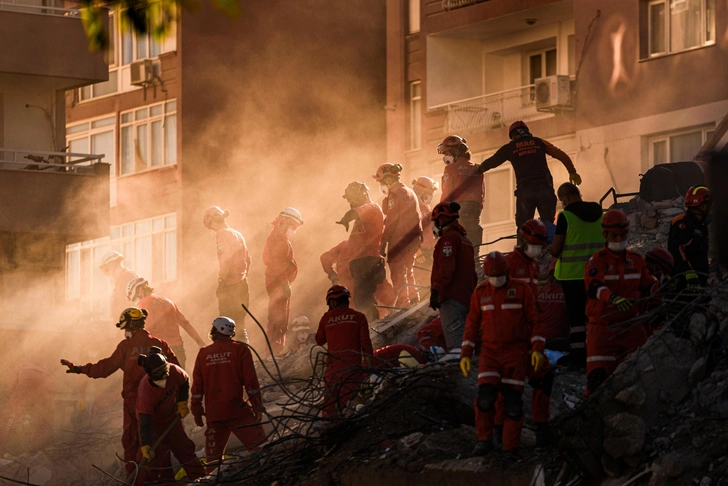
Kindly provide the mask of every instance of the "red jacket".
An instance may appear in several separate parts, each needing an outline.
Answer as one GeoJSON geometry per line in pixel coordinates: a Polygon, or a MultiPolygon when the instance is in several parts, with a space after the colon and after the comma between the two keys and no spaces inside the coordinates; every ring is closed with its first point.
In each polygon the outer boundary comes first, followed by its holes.
{"type": "Polygon", "coordinates": [[[521,347],[527,350],[530,342],[533,350],[542,352],[544,342],[532,335],[534,326],[538,320],[538,314],[534,295],[526,284],[509,279],[503,287],[497,288],[486,282],[477,286],[471,300],[469,312],[467,316],[461,352],[461,357],[471,358],[476,345],[480,340],[481,350],[498,353],[509,347],[521,347]]]}
{"type": "Polygon", "coordinates": [[[511,279],[528,284],[533,294],[536,295],[538,290],[538,276],[540,272],[540,268],[537,261],[528,257],[521,248],[517,247],[514,250],[506,255],[509,265],[509,275],[511,279]]]}
{"type": "Polygon", "coordinates": [[[423,233],[423,240],[421,245],[421,249],[425,249],[434,250],[437,241],[432,232],[432,228],[433,224],[432,219],[432,211],[429,205],[425,204],[420,199],[419,203],[420,207],[420,217],[423,233]]]}
{"type": "Polygon", "coordinates": [[[321,318],[316,335],[316,341],[318,345],[328,344],[327,369],[327,374],[337,370],[362,366],[362,354],[373,355],[373,349],[369,333],[368,323],[364,314],[350,308],[337,307],[326,312],[321,318]]]}
{"type": "Polygon", "coordinates": [[[645,261],[641,255],[628,249],[620,255],[609,250],[605,247],[594,254],[588,262],[585,269],[585,283],[587,295],[586,315],[590,323],[606,325],[635,317],[639,312],[638,305],[625,312],[618,312],[614,306],[609,301],[613,294],[623,298],[639,299],[641,293],[648,294],[656,281],[648,272],[645,261]]]}
{"type": "Polygon", "coordinates": [[[439,291],[439,302],[453,299],[466,306],[470,304],[470,299],[477,282],[477,276],[474,266],[474,249],[472,244],[465,235],[465,231],[459,223],[453,222],[446,230],[437,242],[433,255],[433,264],[431,276],[431,289],[439,291]]]}
{"type": "Polygon", "coordinates": [[[181,346],[183,342],[181,337],[179,328],[181,327],[201,346],[206,345],[195,329],[172,301],[164,297],[153,294],[151,294],[137,302],[138,307],[148,310],[149,314],[145,322],[145,327],[150,334],[164,340],[171,346],[181,346]]]}
{"type": "Polygon", "coordinates": [[[328,275],[335,273],[339,278],[339,284],[345,286],[348,290],[353,290],[353,279],[349,265],[351,258],[349,254],[349,240],[345,240],[321,255],[320,259],[324,272],[328,275]]]}
{"type": "Polygon", "coordinates": [[[281,283],[292,283],[296,279],[298,268],[295,260],[292,246],[285,234],[285,229],[279,226],[275,226],[271,232],[266,242],[263,253],[263,260],[266,267],[265,275],[267,281],[271,281],[276,280],[281,283]]]}
{"type": "Polygon", "coordinates": [[[558,338],[568,338],[570,330],[566,317],[566,303],[563,289],[561,285],[558,281],[539,286],[537,296],[537,302],[540,313],[539,324],[537,327],[542,335],[546,340],[558,338]]]}
{"type": "Polygon", "coordinates": [[[152,346],[159,346],[170,363],[179,365],[178,360],[166,342],[150,335],[148,331],[143,329],[134,332],[131,337],[120,342],[112,355],[93,364],[89,363],[83,366],[81,372],[92,378],[105,378],[120,369],[124,372],[122,397],[127,398],[136,397],[140,380],[146,375],[144,369],[136,363],[139,354],[149,354],[152,346]]]}
{"type": "Polygon", "coordinates": [[[420,212],[418,199],[414,191],[399,181],[390,188],[387,196],[384,201],[383,211],[386,216],[384,223],[384,230],[381,242],[387,242],[389,246],[389,252],[396,251],[399,246],[403,247],[420,238],[422,234],[422,228],[420,218],[420,212]]]}
{"type": "Polygon", "coordinates": [[[400,368],[399,357],[401,352],[406,351],[417,360],[418,364],[423,364],[427,362],[426,358],[423,355],[423,353],[413,346],[404,344],[395,344],[374,350],[374,366],[377,368],[400,368]]]}
{"type": "Polygon", "coordinates": [[[193,384],[191,390],[191,412],[197,416],[202,415],[203,411],[202,401],[204,395],[204,412],[209,422],[227,420],[244,417],[249,413],[242,405],[245,401],[243,394],[245,390],[253,407],[262,410],[263,406],[259,390],[259,383],[255,370],[251,352],[247,345],[236,340],[216,340],[212,344],[201,349],[196,360],[193,373],[193,384]]]}
{"type": "MultiPolygon", "coordinates": [[[[137,420],[141,414],[151,415],[153,422],[167,423],[174,419],[177,414],[177,402],[180,401],[180,388],[189,383],[189,377],[183,369],[176,365],[170,363],[169,370],[169,375],[165,387],[161,388],[150,383],[149,377],[145,374],[144,378],[140,380],[136,404],[136,410],[137,420]]],[[[186,400],[186,391],[184,399],[186,400]]]]}
{"type": "Polygon", "coordinates": [[[138,275],[133,271],[123,268],[123,270],[119,277],[117,277],[115,281],[111,299],[111,319],[118,319],[123,311],[133,305],[127,298],[127,285],[132,280],[138,278],[138,275]]]}
{"type": "Polygon", "coordinates": [[[442,177],[442,192],[440,201],[459,202],[467,201],[476,202],[482,207],[485,195],[485,191],[483,174],[478,172],[478,166],[471,161],[469,154],[462,155],[454,162],[445,166],[444,173],[442,177]]]}
{"type": "Polygon", "coordinates": [[[216,232],[217,251],[220,269],[219,276],[223,284],[229,285],[237,283],[246,278],[252,260],[244,238],[238,231],[228,227],[220,230],[216,232]]]}
{"type": "Polygon", "coordinates": [[[352,209],[358,213],[358,219],[355,220],[348,240],[349,244],[350,260],[354,260],[365,257],[378,257],[381,243],[384,226],[384,216],[382,210],[377,204],[371,202],[352,209]]]}

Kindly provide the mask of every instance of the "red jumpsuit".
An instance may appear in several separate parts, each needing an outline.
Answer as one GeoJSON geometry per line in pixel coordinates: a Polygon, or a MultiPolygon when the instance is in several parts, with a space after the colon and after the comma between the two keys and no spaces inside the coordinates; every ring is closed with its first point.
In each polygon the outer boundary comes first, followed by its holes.
{"type": "Polygon", "coordinates": [[[433,320],[419,329],[417,332],[417,338],[420,345],[426,349],[430,350],[430,347],[435,346],[442,348],[448,352],[448,348],[445,339],[440,315],[433,320]]]}
{"type": "Polygon", "coordinates": [[[413,346],[404,344],[395,344],[380,348],[374,351],[374,367],[379,368],[400,368],[399,358],[402,351],[407,351],[410,355],[416,359],[419,364],[423,364],[427,362],[425,355],[419,350],[413,346]]]}
{"type": "Polygon", "coordinates": [[[412,189],[408,188],[402,182],[398,182],[390,188],[384,203],[383,210],[386,217],[382,239],[382,243],[387,243],[388,262],[394,290],[397,294],[396,306],[404,308],[409,306],[413,302],[419,302],[419,293],[417,289],[410,287],[402,287],[406,284],[415,285],[414,270],[415,256],[420,247],[422,236],[422,231],[418,198],[412,189]]]}
{"type": "Polygon", "coordinates": [[[457,202],[461,205],[459,222],[465,228],[470,239],[477,251],[482,242],[482,228],[480,224],[480,216],[483,206],[485,194],[484,177],[478,170],[478,166],[470,161],[470,154],[466,153],[458,157],[457,161],[445,166],[442,178],[442,192],[440,202],[457,202]]]}
{"type": "Polygon", "coordinates": [[[605,247],[594,254],[588,262],[585,271],[585,283],[587,294],[586,316],[588,320],[587,331],[587,394],[594,391],[589,385],[589,375],[596,370],[603,370],[604,378],[613,372],[617,365],[629,354],[647,341],[647,334],[643,325],[633,325],[622,329],[610,330],[608,326],[633,318],[639,313],[638,305],[625,312],[619,312],[610,301],[612,295],[632,299],[639,299],[641,294],[648,294],[656,280],[649,273],[643,257],[636,252],[628,250],[620,254],[614,253],[605,247]]]}
{"type": "Polygon", "coordinates": [[[558,281],[554,281],[538,287],[537,302],[540,312],[539,327],[541,334],[547,341],[551,339],[569,339],[570,330],[567,319],[565,295],[562,286],[558,281]]]}
{"type": "MultiPolygon", "coordinates": [[[[151,347],[155,346],[160,347],[170,363],[179,364],[175,355],[166,342],[150,335],[148,331],[142,329],[134,332],[131,337],[120,342],[111,356],[101,360],[94,364],[89,363],[82,366],[81,373],[93,378],[106,378],[118,370],[122,370],[124,374],[122,395],[123,399],[123,424],[122,443],[125,461],[136,461],[139,448],[138,437],[138,425],[136,415],[136,406],[139,383],[146,374],[142,366],[138,366],[137,359],[140,354],[149,354],[151,347]]],[[[135,468],[131,465],[127,465],[127,471],[131,473],[135,468]]]]}
{"type": "Polygon", "coordinates": [[[320,259],[324,272],[328,275],[334,274],[338,276],[339,280],[339,284],[347,288],[353,294],[353,287],[354,283],[349,264],[351,260],[348,249],[349,247],[349,240],[344,240],[334,247],[322,254],[320,259]]]}
{"type": "MultiPolygon", "coordinates": [[[[177,402],[182,401],[186,402],[189,391],[189,377],[183,369],[170,363],[168,377],[164,388],[152,384],[149,377],[145,376],[139,383],[136,407],[136,417],[140,425],[139,432],[141,445],[148,445],[153,446],[169,427],[177,416],[177,402]]],[[[205,476],[205,471],[200,461],[195,454],[195,444],[185,433],[182,420],[178,420],[160,443],[169,448],[184,468],[190,481],[205,476]]],[[[149,468],[159,467],[161,463],[158,455],[148,463],[149,467],[141,470],[140,475],[140,484],[156,484],[156,477],[158,473],[149,468]]],[[[136,458],[141,462],[141,450],[136,458]]]]}
{"type": "MultiPolygon", "coordinates": [[[[240,328],[244,328],[246,314],[240,303],[249,306],[249,291],[247,277],[252,260],[244,238],[241,233],[229,227],[218,230],[216,234],[217,252],[220,270],[216,294],[219,308],[219,315],[233,319],[240,328]]],[[[239,336],[245,334],[239,332],[239,336]]]]}
{"type": "Polygon", "coordinates": [[[0,453],[7,453],[14,455],[37,451],[47,446],[54,432],[54,381],[49,373],[43,368],[26,363],[21,363],[11,370],[8,377],[7,386],[9,397],[7,403],[0,411],[0,453]]]}
{"type": "MultiPolygon", "coordinates": [[[[538,321],[538,312],[533,294],[528,286],[520,282],[509,280],[503,287],[497,288],[487,283],[481,284],[475,289],[470,304],[462,346],[461,357],[471,357],[475,348],[476,342],[480,341],[478,385],[498,385],[502,394],[515,392],[521,394],[524,388],[531,348],[537,349],[539,341],[531,341],[533,325],[538,321]]],[[[507,415],[504,420],[503,441],[503,451],[511,451],[517,449],[519,445],[524,416],[520,413],[520,419],[515,419],[507,415]]],[[[479,440],[483,441],[492,440],[494,423],[495,405],[488,412],[481,412],[476,401],[475,407],[476,425],[479,440]]]]}
{"type": "Polygon", "coordinates": [[[126,309],[132,306],[132,304],[127,297],[127,286],[130,281],[139,277],[135,272],[122,267],[121,268],[121,273],[115,280],[111,299],[110,310],[112,319],[118,319],[122,312],[126,309]]]}
{"type": "Polygon", "coordinates": [[[326,399],[323,409],[324,416],[332,416],[339,410],[347,405],[357,394],[364,377],[360,369],[362,365],[362,355],[373,355],[373,349],[369,333],[368,323],[364,314],[350,308],[338,307],[326,312],[321,318],[316,335],[316,343],[322,346],[328,343],[328,351],[325,377],[326,387],[326,399]]]}
{"type": "Polygon", "coordinates": [[[207,420],[206,441],[206,454],[209,461],[218,460],[223,454],[231,434],[235,434],[249,452],[257,450],[267,440],[262,425],[252,425],[257,422],[250,406],[262,411],[263,405],[251,352],[247,345],[233,340],[217,340],[200,350],[195,363],[191,396],[191,413],[197,417],[205,415],[207,420]],[[244,390],[250,399],[249,405],[244,398],[244,390]]]}
{"type": "Polygon", "coordinates": [[[263,260],[266,267],[265,276],[266,289],[269,297],[268,314],[268,334],[274,354],[278,354],[284,349],[285,337],[289,320],[290,308],[290,284],[295,281],[298,270],[294,255],[292,246],[285,234],[286,228],[276,225],[271,232],[264,247],[263,260]]]}

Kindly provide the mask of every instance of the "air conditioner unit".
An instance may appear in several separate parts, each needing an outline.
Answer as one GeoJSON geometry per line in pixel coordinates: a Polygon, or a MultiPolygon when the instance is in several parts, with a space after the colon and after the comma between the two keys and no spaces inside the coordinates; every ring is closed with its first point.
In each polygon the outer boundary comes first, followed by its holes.
{"type": "Polygon", "coordinates": [[[137,61],[130,63],[130,84],[136,86],[145,86],[149,84],[153,81],[154,75],[153,61],[149,58],[144,60],[137,61]]]}
{"type": "Polygon", "coordinates": [[[567,107],[571,106],[571,98],[570,79],[568,75],[554,75],[542,78],[535,79],[535,87],[536,109],[545,109],[559,107],[567,107]]]}

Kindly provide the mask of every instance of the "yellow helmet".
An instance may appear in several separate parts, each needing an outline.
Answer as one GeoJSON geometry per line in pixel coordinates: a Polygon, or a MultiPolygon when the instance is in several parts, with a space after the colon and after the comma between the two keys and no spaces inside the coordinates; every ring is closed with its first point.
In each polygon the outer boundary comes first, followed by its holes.
{"type": "Polygon", "coordinates": [[[134,330],[143,328],[145,320],[148,315],[148,310],[132,307],[124,310],[120,315],[119,322],[115,325],[119,328],[125,330],[134,330]]]}

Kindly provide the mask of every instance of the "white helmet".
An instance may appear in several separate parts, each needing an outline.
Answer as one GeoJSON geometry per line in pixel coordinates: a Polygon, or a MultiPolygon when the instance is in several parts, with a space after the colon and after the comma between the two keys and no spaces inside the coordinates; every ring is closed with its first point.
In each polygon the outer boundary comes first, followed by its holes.
{"type": "Polygon", "coordinates": [[[289,328],[289,332],[307,331],[310,333],[311,329],[310,327],[310,323],[309,319],[305,316],[299,316],[291,321],[289,328]]]}
{"type": "Polygon", "coordinates": [[[99,268],[102,268],[111,263],[115,261],[122,261],[125,259],[121,253],[112,250],[104,254],[99,265],[99,268]]]}
{"type": "Polygon", "coordinates": [[[128,300],[133,302],[136,297],[137,291],[140,287],[144,285],[148,285],[148,281],[141,277],[137,277],[139,278],[132,279],[127,285],[126,293],[128,300]]]}
{"type": "Polygon", "coordinates": [[[291,207],[286,207],[278,216],[289,218],[295,221],[299,225],[303,225],[304,223],[300,214],[299,211],[291,207]]]}
{"type": "Polygon", "coordinates": [[[221,334],[231,337],[235,335],[235,322],[231,319],[224,316],[220,316],[213,321],[212,326],[221,334]]]}

